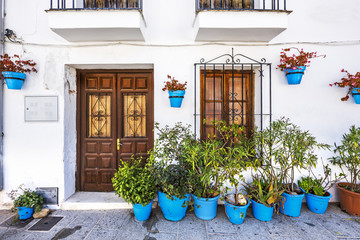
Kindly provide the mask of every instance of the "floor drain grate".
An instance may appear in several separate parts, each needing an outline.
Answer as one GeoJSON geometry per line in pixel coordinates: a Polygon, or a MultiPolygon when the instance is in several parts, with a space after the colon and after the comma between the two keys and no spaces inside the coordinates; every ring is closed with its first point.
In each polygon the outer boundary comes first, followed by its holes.
{"type": "Polygon", "coordinates": [[[60,221],[63,217],[45,217],[47,218],[43,218],[35,224],[30,228],[29,227],[29,231],[48,231],[60,221]]]}
{"type": "Polygon", "coordinates": [[[33,219],[34,218],[30,218],[25,220],[17,220],[17,221],[14,219],[18,217],[16,215],[11,217],[2,223],[1,222],[0,227],[5,227],[16,228],[18,229],[23,228],[30,223],[33,219]]]}

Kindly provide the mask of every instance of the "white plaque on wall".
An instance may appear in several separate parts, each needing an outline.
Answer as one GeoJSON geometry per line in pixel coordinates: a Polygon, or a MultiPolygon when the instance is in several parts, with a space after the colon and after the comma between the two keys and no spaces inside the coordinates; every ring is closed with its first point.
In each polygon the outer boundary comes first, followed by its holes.
{"type": "Polygon", "coordinates": [[[57,121],[58,119],[58,97],[56,96],[25,96],[25,121],[57,121]]]}

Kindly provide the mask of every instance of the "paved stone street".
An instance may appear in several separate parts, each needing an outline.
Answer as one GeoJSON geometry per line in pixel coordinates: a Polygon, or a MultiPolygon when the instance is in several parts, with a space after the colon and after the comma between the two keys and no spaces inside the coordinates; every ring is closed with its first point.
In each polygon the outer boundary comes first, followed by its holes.
{"type": "MultiPolygon", "coordinates": [[[[82,239],[91,240],[96,239],[109,240],[113,239],[132,240],[179,240],[184,239],[189,240],[193,239],[199,240],[203,239],[212,240],[227,240],[252,239],[256,240],[267,239],[281,240],[290,239],[360,239],[360,217],[351,216],[341,211],[339,207],[335,204],[331,204],[325,215],[320,215],[310,212],[304,204],[302,208],[301,216],[297,218],[288,217],[287,220],[281,215],[275,215],[272,221],[265,223],[253,218],[251,208],[249,208],[244,224],[238,225],[231,224],[227,219],[222,204],[218,208],[218,214],[216,218],[210,221],[198,220],[192,212],[188,212],[186,216],[182,221],[176,222],[171,222],[164,219],[159,208],[153,210],[150,220],[143,222],[136,221],[131,210],[77,211],[70,211],[58,210],[52,213],[51,216],[61,216],[64,218],[59,222],[49,231],[42,232],[28,230],[40,220],[33,220],[23,228],[17,229],[13,227],[0,227],[0,239],[13,240],[32,240],[67,239],[78,240],[82,239]]],[[[0,210],[0,223],[2,223],[13,215],[10,211],[0,210]]]]}

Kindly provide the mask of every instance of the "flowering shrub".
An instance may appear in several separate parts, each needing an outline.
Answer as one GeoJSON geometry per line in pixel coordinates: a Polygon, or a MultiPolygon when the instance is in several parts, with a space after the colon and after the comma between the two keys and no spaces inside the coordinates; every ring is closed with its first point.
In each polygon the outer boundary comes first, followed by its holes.
{"type": "MultiPolygon", "coordinates": [[[[354,89],[355,88],[360,88],[360,72],[358,72],[354,75],[350,74],[347,70],[342,69],[341,72],[345,72],[347,75],[347,77],[343,77],[341,80],[341,82],[336,82],[332,84],[328,84],[331,86],[337,86],[342,88],[349,87],[349,91],[348,91],[346,96],[340,99],[343,101],[347,101],[349,99],[349,95],[354,89]]],[[[360,89],[356,90],[360,93],[360,89]]]]}
{"type": "Polygon", "coordinates": [[[278,67],[282,72],[286,68],[290,68],[294,70],[298,68],[296,67],[302,66],[306,66],[308,67],[310,63],[309,59],[319,57],[326,57],[326,55],[317,55],[317,52],[304,52],[304,50],[303,49],[299,50],[298,48],[293,47],[289,48],[281,49],[283,50],[280,54],[280,63],[278,67]],[[291,49],[296,49],[299,53],[299,55],[292,54],[292,56],[288,56],[287,53],[291,51],[291,49]]]}
{"type": "Polygon", "coordinates": [[[175,78],[170,76],[171,75],[167,75],[167,76],[170,81],[166,81],[165,84],[164,88],[161,90],[166,91],[166,90],[169,91],[186,90],[186,88],[187,82],[186,82],[183,84],[179,83],[177,79],[176,81],[175,78]]]}
{"type": "MultiPolygon", "coordinates": [[[[21,58],[17,55],[10,56],[7,54],[3,54],[5,55],[0,55],[0,72],[7,71],[23,73],[37,72],[36,68],[35,67],[36,63],[32,60],[25,60],[27,61],[21,60],[21,58]]],[[[3,78],[2,74],[0,78],[3,78]]]]}

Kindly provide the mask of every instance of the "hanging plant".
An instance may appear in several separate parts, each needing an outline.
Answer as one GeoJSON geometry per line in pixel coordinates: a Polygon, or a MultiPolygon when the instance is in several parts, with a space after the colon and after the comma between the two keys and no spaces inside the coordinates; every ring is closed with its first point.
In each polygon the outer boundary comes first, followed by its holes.
{"type": "Polygon", "coordinates": [[[303,49],[299,50],[298,48],[293,47],[289,48],[281,49],[283,50],[280,54],[280,63],[277,67],[282,71],[284,71],[287,77],[289,85],[290,84],[300,84],[303,75],[305,70],[306,70],[306,67],[309,67],[311,62],[310,59],[320,57],[326,57],[326,55],[317,55],[317,52],[305,52],[303,49]],[[292,49],[294,49],[299,53],[297,54],[293,54],[291,55],[289,54],[292,49]]]}
{"type": "Polygon", "coordinates": [[[171,108],[172,107],[180,108],[184,97],[187,83],[186,81],[184,84],[179,83],[179,81],[169,75],[167,75],[169,81],[166,81],[165,84],[164,88],[161,90],[165,91],[167,90],[169,94],[171,108]]]}
{"type": "Polygon", "coordinates": [[[332,84],[328,84],[331,86],[337,86],[343,88],[348,87],[349,89],[345,97],[341,98],[341,101],[346,101],[349,99],[349,95],[352,94],[357,104],[360,104],[360,72],[358,72],[354,75],[350,74],[347,70],[342,69],[341,72],[345,72],[347,75],[347,76],[342,78],[340,82],[336,82],[332,84]]]}
{"type": "Polygon", "coordinates": [[[27,60],[25,61],[20,59],[19,55],[16,55],[10,56],[7,54],[3,54],[5,55],[0,55],[0,72],[2,73],[0,77],[1,79],[5,79],[8,89],[15,89],[19,90],[22,86],[26,76],[25,72],[26,73],[37,72],[36,67],[35,69],[36,63],[32,60],[27,60]]]}

